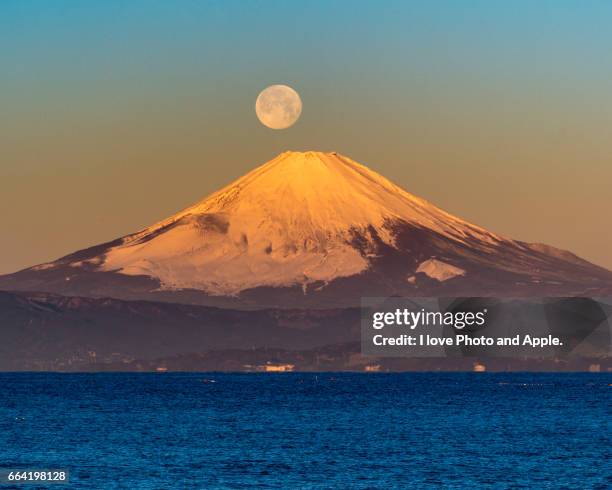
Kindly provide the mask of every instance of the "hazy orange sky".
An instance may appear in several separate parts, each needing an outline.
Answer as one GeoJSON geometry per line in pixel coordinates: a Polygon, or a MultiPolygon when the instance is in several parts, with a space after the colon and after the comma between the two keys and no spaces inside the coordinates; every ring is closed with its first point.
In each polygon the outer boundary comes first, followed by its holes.
{"type": "Polygon", "coordinates": [[[133,232],[175,212],[287,149],[339,151],[379,172],[410,191],[465,219],[515,239],[550,243],[612,269],[612,236],[608,224],[612,206],[612,56],[612,3],[590,1],[302,2],[244,1],[168,2],[139,0],[96,2],[5,0],[0,3],[0,216],[4,227],[0,244],[0,273],[7,273],[133,232]],[[273,83],[285,83],[299,91],[304,104],[301,118],[294,127],[276,132],[259,124],[253,104],[260,90],[273,83]]]}

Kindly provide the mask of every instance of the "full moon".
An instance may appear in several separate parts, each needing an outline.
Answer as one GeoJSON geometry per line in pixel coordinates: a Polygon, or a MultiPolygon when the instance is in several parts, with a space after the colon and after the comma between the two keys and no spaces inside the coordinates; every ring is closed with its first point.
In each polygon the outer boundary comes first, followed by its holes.
{"type": "Polygon", "coordinates": [[[284,129],[290,127],[299,119],[302,109],[302,102],[298,93],[291,87],[284,85],[271,85],[263,90],[257,98],[255,105],[256,114],[261,123],[270,128],[275,129],[284,129]]]}

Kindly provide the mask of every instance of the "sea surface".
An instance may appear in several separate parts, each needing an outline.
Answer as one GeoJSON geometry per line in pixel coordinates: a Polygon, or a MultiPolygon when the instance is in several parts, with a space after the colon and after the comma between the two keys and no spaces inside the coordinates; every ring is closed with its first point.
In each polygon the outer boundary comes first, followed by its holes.
{"type": "Polygon", "coordinates": [[[485,373],[333,374],[210,374],[90,374],[0,373],[0,468],[64,468],[70,471],[70,485],[21,485],[14,488],[87,488],[95,489],[304,488],[612,488],[612,374],[493,374],[485,373]]]}

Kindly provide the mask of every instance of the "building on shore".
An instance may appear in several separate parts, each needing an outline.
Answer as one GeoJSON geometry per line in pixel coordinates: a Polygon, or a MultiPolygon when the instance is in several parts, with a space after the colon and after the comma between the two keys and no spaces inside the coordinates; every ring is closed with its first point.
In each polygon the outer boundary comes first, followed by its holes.
{"type": "Polygon", "coordinates": [[[477,362],[475,362],[473,366],[473,372],[486,372],[486,367],[484,364],[477,362]]]}

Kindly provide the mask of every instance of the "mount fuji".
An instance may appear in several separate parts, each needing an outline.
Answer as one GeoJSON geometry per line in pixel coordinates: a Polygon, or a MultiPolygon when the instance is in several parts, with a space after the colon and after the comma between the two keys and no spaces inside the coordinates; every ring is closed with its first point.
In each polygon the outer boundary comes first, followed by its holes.
{"type": "Polygon", "coordinates": [[[450,214],[423,199],[414,196],[373,171],[341,154],[309,151],[284,153],[183,211],[135,233],[0,278],[0,289],[56,293],[71,296],[108,297],[123,299],[151,299],[181,303],[254,308],[273,306],[310,307],[356,306],[362,296],[601,296],[612,293],[612,273],[570,253],[547,245],[526,243],[498,235],[450,214]]]}

